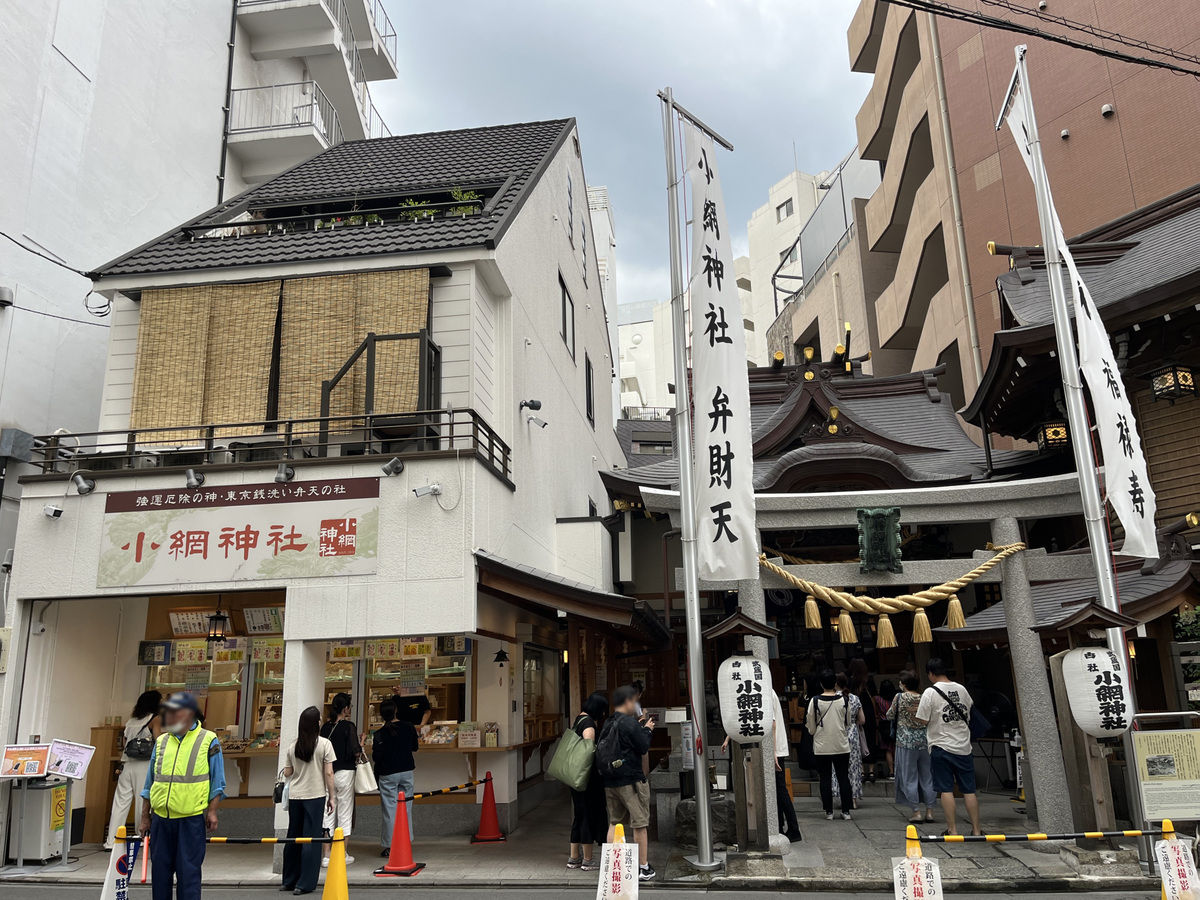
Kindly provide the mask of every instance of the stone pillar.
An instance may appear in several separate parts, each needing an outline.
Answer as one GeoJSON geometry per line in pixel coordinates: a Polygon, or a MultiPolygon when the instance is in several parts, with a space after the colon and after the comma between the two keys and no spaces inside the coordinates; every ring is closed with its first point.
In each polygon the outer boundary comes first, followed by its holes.
{"type": "MultiPolygon", "coordinates": [[[[1047,670],[1040,637],[1032,628],[1035,623],[1032,595],[1023,554],[1019,553],[1002,562],[1002,588],[1010,650],[1031,777],[1037,797],[1039,830],[1046,833],[1066,833],[1074,830],[1066,772],[1047,670]]],[[[1022,539],[1016,518],[1005,517],[992,520],[992,541],[997,545],[1011,544],[1022,539]]]]}
{"type": "MultiPolygon", "coordinates": [[[[299,714],[310,705],[321,709],[324,698],[327,644],[323,642],[308,642],[288,639],[285,643],[284,676],[279,730],[280,736],[279,758],[276,771],[283,769],[286,750],[297,737],[299,714]]],[[[275,806],[275,824],[276,836],[281,837],[286,835],[288,821],[287,810],[282,806],[275,806]]],[[[272,870],[277,874],[282,872],[282,845],[275,845],[272,870]]],[[[252,710],[251,716],[257,715],[257,710],[252,710]]]]}
{"type": "MultiPolygon", "coordinates": [[[[766,812],[767,831],[772,849],[784,853],[790,842],[779,833],[778,809],[775,800],[775,762],[774,737],[772,733],[763,741],[762,766],[762,783],[763,797],[757,798],[766,812]]],[[[759,622],[766,623],[766,607],[764,591],[760,580],[739,582],[739,605],[746,614],[759,622]]],[[[747,637],[746,647],[758,658],[768,661],[768,640],[761,638],[747,637]]],[[[782,689],[783,685],[774,686],[776,691],[782,689]]]]}

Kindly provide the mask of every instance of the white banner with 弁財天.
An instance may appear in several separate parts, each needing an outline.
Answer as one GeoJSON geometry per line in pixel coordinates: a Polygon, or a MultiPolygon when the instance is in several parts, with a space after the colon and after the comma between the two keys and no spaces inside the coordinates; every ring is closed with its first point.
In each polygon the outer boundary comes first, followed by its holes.
{"type": "Polygon", "coordinates": [[[97,580],[99,587],[200,583],[374,573],[376,566],[379,484],[378,478],[350,478],[292,484],[247,484],[179,490],[155,489],[107,494],[97,580]]]}
{"type": "Polygon", "coordinates": [[[683,118],[686,152],[686,170],[690,180],[693,213],[691,276],[689,288],[694,428],[694,464],[696,507],[696,545],[700,578],[713,583],[757,579],[758,555],[753,483],[753,460],[745,334],[713,139],[683,118]]]}

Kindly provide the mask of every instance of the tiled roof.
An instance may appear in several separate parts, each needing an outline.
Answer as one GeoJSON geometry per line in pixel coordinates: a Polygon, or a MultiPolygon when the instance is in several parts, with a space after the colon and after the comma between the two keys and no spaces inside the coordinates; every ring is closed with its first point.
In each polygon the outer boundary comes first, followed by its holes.
{"type": "Polygon", "coordinates": [[[460,217],[387,222],[376,226],[348,226],[334,230],[194,238],[181,227],[95,270],[96,277],[284,263],[299,260],[337,259],[474,246],[494,246],[555,152],[575,126],[575,119],[556,120],[348,142],[332,148],[184,224],[188,226],[226,223],[249,209],[282,204],[292,205],[354,197],[389,196],[418,191],[487,184],[504,185],[482,214],[460,217]]]}
{"type": "MultiPolygon", "coordinates": [[[[1098,265],[1087,265],[1079,259],[1081,273],[1097,307],[1101,309],[1200,273],[1200,204],[1167,218],[1152,221],[1145,227],[1129,229],[1119,236],[1125,241],[1137,244],[1115,258],[1098,265]]],[[[1019,325],[1044,325],[1053,323],[1047,273],[1044,263],[1032,270],[1032,280],[1024,283],[1017,272],[1006,273],[997,280],[1003,299],[1019,325]]],[[[1179,195],[1196,193],[1195,188],[1179,195]]]]}
{"type": "MultiPolygon", "coordinates": [[[[1169,561],[1156,573],[1143,575],[1140,570],[1141,559],[1117,572],[1117,585],[1123,612],[1144,622],[1148,616],[1139,614],[1149,601],[1161,597],[1171,597],[1193,585],[1192,560],[1182,559],[1169,561]]],[[[1094,577],[1037,584],[1032,592],[1035,626],[1048,625],[1065,619],[1081,605],[1098,597],[1097,583],[1094,577]]],[[[966,618],[963,629],[936,628],[935,632],[940,638],[961,644],[976,640],[993,640],[1007,632],[1007,622],[1004,604],[1002,600],[966,618]]],[[[1160,614],[1157,610],[1152,610],[1151,619],[1160,614]]]]}
{"type": "MultiPolygon", "coordinates": [[[[797,378],[794,367],[777,370],[755,370],[754,380],[761,384],[774,377],[785,385],[783,397],[761,396],[752,389],[751,422],[755,453],[753,465],[755,492],[777,491],[790,471],[811,465],[822,471],[837,471],[837,460],[873,463],[896,472],[902,480],[914,485],[959,483],[988,477],[985,453],[966,436],[947,397],[935,388],[937,370],[877,378],[867,376],[818,378],[810,382],[797,378]],[[828,406],[839,407],[843,435],[836,439],[811,435],[812,416],[823,417],[828,406]]],[[[602,472],[601,477],[612,490],[636,491],[639,486],[676,489],[679,481],[678,459],[658,457],[649,462],[630,456],[628,430],[648,423],[618,423],[618,436],[629,460],[628,469],[602,472]]],[[[1037,452],[996,450],[991,454],[996,477],[1008,477],[1012,471],[1039,463],[1037,452]]]]}

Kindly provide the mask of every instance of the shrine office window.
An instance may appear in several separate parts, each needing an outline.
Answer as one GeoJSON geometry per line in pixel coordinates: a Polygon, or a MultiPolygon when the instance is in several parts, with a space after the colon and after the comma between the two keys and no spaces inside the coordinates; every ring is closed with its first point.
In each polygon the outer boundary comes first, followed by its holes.
{"type": "Polygon", "coordinates": [[[587,419],[594,429],[595,427],[595,387],[593,367],[589,356],[585,353],[585,398],[587,419]]]}
{"type": "Polygon", "coordinates": [[[561,319],[560,332],[571,357],[575,359],[575,307],[565,283],[560,274],[559,281],[561,296],[561,319]]]}

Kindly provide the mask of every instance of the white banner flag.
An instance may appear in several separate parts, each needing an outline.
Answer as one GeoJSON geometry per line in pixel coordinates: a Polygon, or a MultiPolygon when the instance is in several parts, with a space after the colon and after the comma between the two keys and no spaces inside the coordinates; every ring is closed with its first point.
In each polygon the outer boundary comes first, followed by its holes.
{"type": "MultiPolygon", "coordinates": [[[[1107,499],[1125,530],[1125,540],[1118,554],[1151,559],[1159,557],[1155,520],[1156,502],[1133,412],[1113,351],[1108,333],[1073,258],[1051,197],[1050,206],[1060,256],[1068,269],[1078,334],[1079,364],[1091,396],[1103,457],[1107,499]]],[[[1034,174],[1030,126],[1027,122],[1023,86],[1017,83],[1006,119],[1032,178],[1034,174]]],[[[1072,440],[1088,439],[1082,435],[1072,435],[1072,440]]]]}
{"type": "Polygon", "coordinates": [[[749,392],[744,329],[713,140],[683,119],[687,170],[692,189],[692,275],[689,287],[694,421],[694,465],[697,514],[696,535],[700,579],[723,582],[756,579],[758,570],[749,392]]]}

